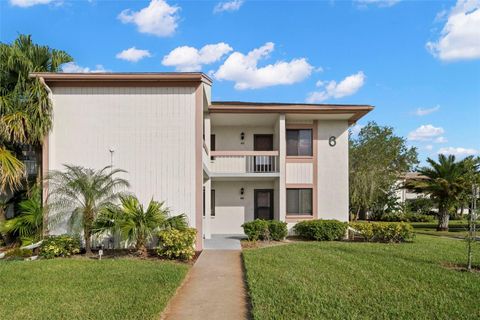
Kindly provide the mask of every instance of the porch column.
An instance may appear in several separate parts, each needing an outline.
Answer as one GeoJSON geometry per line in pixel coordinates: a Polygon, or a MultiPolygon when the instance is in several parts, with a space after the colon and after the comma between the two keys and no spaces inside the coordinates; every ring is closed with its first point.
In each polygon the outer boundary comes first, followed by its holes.
{"type": "Polygon", "coordinates": [[[286,166],[286,127],[285,114],[280,114],[279,119],[279,165],[280,163],[279,171],[280,175],[279,180],[279,221],[286,221],[286,172],[285,174],[286,166]]]}
{"type": "Polygon", "coordinates": [[[208,113],[204,113],[204,133],[205,139],[204,137],[205,144],[210,153],[211,150],[211,123],[210,114],[208,113]]]}
{"type": "Polygon", "coordinates": [[[211,237],[211,184],[211,179],[209,179],[204,182],[205,198],[205,203],[204,201],[205,209],[205,215],[203,218],[203,222],[204,238],[206,239],[210,239],[211,237]]]}

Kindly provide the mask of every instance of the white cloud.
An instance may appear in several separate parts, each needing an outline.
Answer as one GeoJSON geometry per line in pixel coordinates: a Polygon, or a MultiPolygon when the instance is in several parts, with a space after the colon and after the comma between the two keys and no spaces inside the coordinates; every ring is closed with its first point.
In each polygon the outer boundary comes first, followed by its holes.
{"type": "Polygon", "coordinates": [[[137,12],[135,12],[129,9],[123,10],[117,17],[124,23],[134,23],[138,27],[139,32],[144,33],[151,34],[162,37],[171,36],[175,32],[178,25],[178,17],[177,12],[181,9],[176,6],[170,6],[165,0],[152,0],[147,8],[146,7],[137,12]]]}
{"type": "Polygon", "coordinates": [[[374,5],[380,7],[390,7],[395,5],[401,1],[402,0],[353,0],[361,7],[367,6],[370,5],[374,5]]]}
{"type": "Polygon", "coordinates": [[[325,81],[319,81],[316,83],[317,87],[323,87],[323,90],[310,93],[306,100],[309,103],[314,103],[323,101],[332,98],[336,99],[355,94],[364,84],[366,78],[365,74],[361,70],[358,73],[348,76],[338,83],[335,81],[323,82],[325,81]]]}
{"type": "Polygon", "coordinates": [[[451,154],[457,156],[463,157],[466,156],[475,155],[479,153],[479,151],[475,149],[470,148],[456,147],[443,147],[445,148],[440,148],[438,152],[440,154],[450,155],[451,154]]]}
{"type": "Polygon", "coordinates": [[[425,149],[429,151],[433,150],[433,145],[429,144],[430,145],[426,145],[425,148],[425,149]]]}
{"type": "Polygon", "coordinates": [[[55,2],[61,2],[58,0],[10,0],[10,4],[13,6],[16,6],[20,7],[25,8],[37,5],[41,5],[48,4],[55,2]]]}
{"type": "Polygon", "coordinates": [[[218,3],[214,8],[213,12],[215,13],[226,12],[224,11],[231,12],[236,11],[240,9],[240,8],[244,2],[243,0],[231,0],[233,1],[222,2],[218,3]]]}
{"type": "Polygon", "coordinates": [[[210,64],[220,60],[225,55],[233,50],[229,45],[223,42],[206,45],[199,50],[193,47],[185,46],[177,47],[162,59],[162,64],[165,66],[174,66],[177,71],[200,71],[203,65],[210,64]]]}
{"type": "Polygon", "coordinates": [[[134,46],[130,48],[122,51],[116,55],[116,58],[132,62],[137,62],[144,58],[152,56],[148,50],[136,49],[134,46]]]}
{"type": "Polygon", "coordinates": [[[426,45],[427,49],[436,57],[444,61],[480,59],[480,0],[458,0],[456,4],[449,13],[447,21],[442,30],[439,39],[433,42],[428,42],[426,45]]]}
{"type": "Polygon", "coordinates": [[[446,137],[440,136],[436,138],[435,138],[434,142],[437,143],[445,143],[449,141],[445,138],[446,137]]]}
{"type": "Polygon", "coordinates": [[[430,124],[426,124],[428,125],[422,125],[413,131],[411,131],[408,135],[408,140],[415,141],[431,141],[440,136],[445,132],[443,128],[441,127],[435,127],[430,124]]]}
{"type": "Polygon", "coordinates": [[[66,73],[94,73],[109,72],[109,70],[107,70],[101,65],[96,65],[94,69],[91,69],[87,67],[82,67],[78,65],[74,62],[70,62],[62,65],[62,71],[66,73]]]}
{"type": "Polygon", "coordinates": [[[416,112],[415,110],[415,115],[420,116],[424,116],[435,112],[439,110],[440,108],[440,106],[438,104],[437,106],[430,108],[417,108],[416,112]]]}
{"type": "Polygon", "coordinates": [[[294,59],[289,62],[279,61],[259,68],[257,65],[260,60],[266,58],[274,49],[274,43],[269,42],[264,45],[251,51],[246,55],[239,52],[235,52],[230,55],[215,73],[215,78],[219,80],[229,80],[235,82],[235,89],[240,90],[261,88],[278,85],[285,85],[297,83],[309,77],[314,69],[314,67],[308,63],[305,58],[294,59]]]}

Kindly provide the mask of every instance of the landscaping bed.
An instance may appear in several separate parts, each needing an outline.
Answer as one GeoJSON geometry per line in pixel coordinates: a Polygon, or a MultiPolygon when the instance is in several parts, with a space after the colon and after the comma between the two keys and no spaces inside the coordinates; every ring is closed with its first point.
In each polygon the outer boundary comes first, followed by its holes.
{"type": "Polygon", "coordinates": [[[0,261],[0,318],[5,320],[18,319],[157,319],[184,278],[189,268],[188,264],[163,261],[131,259],[126,258],[118,259],[105,259],[101,261],[77,257],[79,258],[45,260],[29,262],[17,261],[0,261]]]}
{"type": "Polygon", "coordinates": [[[464,265],[466,261],[466,248],[464,242],[428,236],[418,235],[414,242],[398,244],[346,242],[303,242],[267,248],[247,250],[243,252],[246,270],[246,275],[253,308],[252,312],[254,319],[430,319],[470,319],[479,318],[478,297],[480,293],[480,275],[452,269],[447,265],[464,265]]]}

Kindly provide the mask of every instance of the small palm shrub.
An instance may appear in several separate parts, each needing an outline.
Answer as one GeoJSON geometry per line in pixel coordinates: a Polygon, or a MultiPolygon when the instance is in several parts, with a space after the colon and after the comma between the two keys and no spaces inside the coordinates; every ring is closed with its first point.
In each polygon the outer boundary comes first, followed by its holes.
{"type": "Polygon", "coordinates": [[[302,238],[309,240],[323,241],[327,241],[340,240],[345,237],[348,226],[347,222],[343,222],[336,220],[309,220],[297,223],[294,227],[294,232],[302,238]]]}
{"type": "Polygon", "coordinates": [[[34,186],[28,193],[28,198],[21,201],[18,205],[18,207],[20,214],[13,218],[6,220],[2,223],[0,223],[0,232],[8,234],[14,238],[18,238],[22,241],[22,245],[27,245],[35,242],[41,239],[43,229],[44,209],[41,200],[41,188],[34,186]]]}
{"type": "Polygon", "coordinates": [[[376,222],[366,223],[358,222],[356,223],[351,223],[350,226],[359,232],[365,241],[378,242],[403,242],[411,240],[414,238],[414,233],[413,228],[410,224],[402,222],[397,223],[395,222],[376,222]]]}
{"type": "Polygon", "coordinates": [[[114,234],[118,232],[122,238],[126,240],[128,244],[133,244],[137,251],[138,255],[145,257],[148,255],[147,250],[147,246],[153,238],[160,230],[171,229],[183,230],[188,228],[187,218],[185,214],[170,216],[170,209],[164,206],[164,202],[157,202],[152,199],[146,208],[135,195],[120,195],[120,205],[109,205],[106,209],[102,210],[95,221],[93,232],[97,234],[107,233],[114,234]]]}
{"type": "Polygon", "coordinates": [[[159,241],[159,246],[157,250],[158,255],[170,259],[190,260],[195,256],[194,244],[196,236],[196,229],[192,228],[186,228],[182,230],[172,228],[160,231],[158,235],[159,241]]]}
{"type": "Polygon", "coordinates": [[[44,258],[49,259],[57,257],[67,257],[80,252],[80,239],[66,234],[62,235],[46,237],[40,247],[40,255],[44,258]]]}

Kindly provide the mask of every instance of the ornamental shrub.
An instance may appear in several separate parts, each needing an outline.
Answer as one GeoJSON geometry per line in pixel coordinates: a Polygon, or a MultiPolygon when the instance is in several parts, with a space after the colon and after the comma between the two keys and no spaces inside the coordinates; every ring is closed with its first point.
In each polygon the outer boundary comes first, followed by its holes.
{"type": "Polygon", "coordinates": [[[386,213],[388,214],[384,214],[380,217],[379,221],[394,222],[430,222],[434,220],[434,217],[429,215],[414,213],[386,213]]]}
{"type": "Polygon", "coordinates": [[[194,244],[196,236],[196,229],[192,228],[187,228],[183,230],[173,229],[167,229],[160,231],[158,235],[159,239],[159,246],[157,249],[157,255],[171,259],[190,260],[194,257],[195,253],[194,248],[194,244]]]}
{"type": "Polygon", "coordinates": [[[280,241],[284,239],[287,235],[288,234],[287,223],[281,221],[275,220],[270,220],[268,221],[268,225],[269,235],[271,240],[280,241]]]}
{"type": "Polygon", "coordinates": [[[18,247],[12,249],[7,251],[5,254],[5,258],[13,260],[27,258],[33,255],[33,251],[30,249],[22,249],[18,247]]]}
{"type": "Polygon", "coordinates": [[[367,241],[378,242],[403,242],[411,240],[414,238],[414,233],[413,228],[410,224],[402,222],[398,223],[390,222],[374,222],[366,223],[359,222],[355,223],[351,223],[350,226],[359,232],[362,237],[367,241]]]}
{"type": "Polygon", "coordinates": [[[40,255],[44,258],[49,259],[57,257],[67,257],[80,252],[80,240],[78,237],[65,234],[64,235],[50,236],[44,239],[40,247],[40,255]]]}
{"type": "Polygon", "coordinates": [[[256,219],[242,224],[244,231],[250,241],[265,240],[271,240],[280,241],[284,239],[288,234],[287,223],[281,221],[275,220],[268,220],[256,219]]]}
{"type": "Polygon", "coordinates": [[[340,240],[345,237],[348,226],[347,222],[343,222],[336,220],[310,220],[304,221],[298,223],[294,226],[294,230],[297,235],[307,240],[326,241],[340,240]]]}
{"type": "Polygon", "coordinates": [[[268,221],[260,219],[255,219],[257,220],[250,221],[243,224],[242,225],[243,230],[244,228],[244,232],[247,236],[249,241],[266,240],[270,239],[270,236],[269,225],[268,221]]]}

